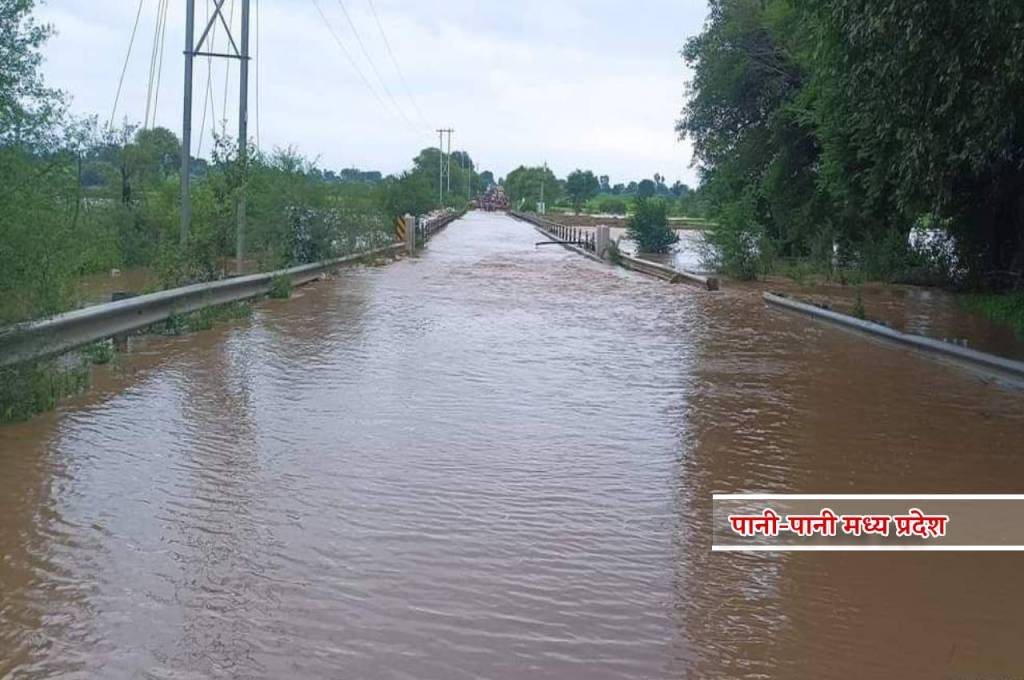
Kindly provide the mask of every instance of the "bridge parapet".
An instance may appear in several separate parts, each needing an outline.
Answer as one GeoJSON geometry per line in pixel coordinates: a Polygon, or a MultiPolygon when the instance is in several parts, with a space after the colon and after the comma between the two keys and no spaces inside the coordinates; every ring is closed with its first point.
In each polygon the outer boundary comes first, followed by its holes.
{"type": "MultiPolygon", "coordinates": [[[[553,222],[539,215],[510,211],[509,214],[516,218],[533,224],[536,228],[568,249],[595,260],[606,262],[609,239],[607,227],[597,227],[594,232],[553,222]]],[[[624,254],[620,254],[616,261],[623,267],[674,283],[683,282],[698,285],[710,291],[718,290],[719,284],[717,277],[710,277],[675,269],[658,263],[624,254]]]]}

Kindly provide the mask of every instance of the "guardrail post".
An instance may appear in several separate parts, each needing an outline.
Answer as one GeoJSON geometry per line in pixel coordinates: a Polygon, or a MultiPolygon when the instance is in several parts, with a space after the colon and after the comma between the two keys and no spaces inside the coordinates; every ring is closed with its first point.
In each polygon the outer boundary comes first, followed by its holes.
{"type": "MultiPolygon", "coordinates": [[[[114,350],[120,352],[127,352],[128,348],[128,333],[113,335],[112,342],[114,350]]],[[[114,291],[111,296],[111,302],[115,302],[137,296],[135,293],[123,291],[114,291]]]]}
{"type": "Polygon", "coordinates": [[[409,255],[415,254],[418,228],[417,218],[410,214],[406,214],[403,218],[405,225],[405,231],[407,251],[409,255]]]}

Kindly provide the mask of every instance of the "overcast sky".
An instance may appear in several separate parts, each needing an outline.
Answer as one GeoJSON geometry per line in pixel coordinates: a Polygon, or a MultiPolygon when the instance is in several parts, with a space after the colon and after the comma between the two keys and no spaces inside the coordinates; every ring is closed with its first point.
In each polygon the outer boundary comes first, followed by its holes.
{"type": "MultiPolygon", "coordinates": [[[[325,168],[356,167],[394,172],[407,168],[418,149],[437,144],[436,127],[454,127],[453,148],[465,148],[482,167],[502,176],[518,165],[548,163],[560,177],[579,166],[610,175],[613,183],[660,174],[695,184],[690,144],[677,141],[674,130],[688,73],[678,53],[686,37],[699,31],[706,13],[705,0],[645,0],[639,3],[604,0],[519,0],[484,2],[477,0],[372,0],[409,91],[403,84],[380,35],[369,0],[285,0],[252,0],[259,19],[258,52],[253,65],[250,134],[256,136],[256,71],[258,65],[259,141],[263,149],[292,145],[325,168]],[[341,8],[346,8],[370,59],[364,53],[341,8]],[[338,41],[347,49],[356,66],[351,65],[338,41]]],[[[37,13],[58,31],[45,49],[47,80],[72,96],[73,110],[109,119],[138,4],[136,0],[46,0],[37,13]]],[[[155,123],[181,132],[185,0],[170,0],[155,123]]],[[[140,122],[144,117],[159,0],[142,0],[142,14],[116,116],[140,122]]],[[[196,60],[193,153],[198,149],[207,79],[207,61],[196,60]]],[[[213,63],[213,105],[219,120],[224,116],[225,60],[213,63]]],[[[237,63],[232,63],[228,91],[228,130],[237,127],[237,63]]],[[[197,25],[202,26],[208,0],[197,0],[197,25]]],[[[209,108],[201,155],[209,150],[209,108]]],[[[226,0],[225,9],[234,2],[236,24],[242,0],[226,0]]],[[[225,49],[221,30],[218,49],[225,49]]],[[[255,25],[251,50],[256,51],[255,25]]]]}

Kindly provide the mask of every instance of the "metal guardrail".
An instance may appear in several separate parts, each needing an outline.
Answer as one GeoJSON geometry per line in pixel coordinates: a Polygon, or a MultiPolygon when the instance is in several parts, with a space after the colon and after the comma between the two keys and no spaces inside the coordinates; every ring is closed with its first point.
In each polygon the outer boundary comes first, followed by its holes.
{"type": "Polygon", "coordinates": [[[559,242],[562,247],[599,262],[606,263],[603,259],[591,250],[575,244],[579,241],[578,235],[570,227],[549,221],[539,217],[509,210],[509,214],[516,218],[531,224],[541,233],[550,238],[559,242]]]}
{"type": "Polygon", "coordinates": [[[356,262],[365,258],[399,252],[405,248],[405,243],[397,243],[357,254],[271,272],[250,275],[191,285],[78,309],[41,320],[27,322],[0,330],[0,367],[64,353],[96,341],[137,330],[180,314],[186,314],[203,308],[251,298],[267,294],[274,279],[286,275],[295,287],[316,279],[323,273],[347,263],[356,262]]]}
{"type": "Polygon", "coordinates": [[[424,238],[428,239],[446,226],[465,215],[466,211],[454,212],[442,216],[432,221],[428,221],[419,228],[424,238]]]}
{"type": "Polygon", "coordinates": [[[933,354],[938,354],[965,364],[991,372],[1012,377],[1018,380],[1024,380],[1024,362],[1014,360],[952,344],[924,336],[901,332],[881,324],[861,319],[798,301],[776,294],[765,292],[762,298],[769,304],[831,322],[847,328],[865,333],[933,354]]]}

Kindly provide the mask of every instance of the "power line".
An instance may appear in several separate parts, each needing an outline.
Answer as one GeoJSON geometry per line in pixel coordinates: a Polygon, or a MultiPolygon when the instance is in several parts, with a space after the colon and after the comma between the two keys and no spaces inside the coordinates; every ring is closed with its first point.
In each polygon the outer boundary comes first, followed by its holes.
{"type": "MultiPolygon", "coordinates": [[[[212,121],[216,120],[215,102],[212,90],[213,71],[212,66],[212,57],[207,56],[207,77],[203,99],[203,110],[196,153],[197,156],[201,155],[206,126],[207,112],[210,111],[212,121]]],[[[209,37],[211,51],[216,51],[216,36],[217,26],[214,24],[209,37]]],[[[209,19],[210,11],[210,0],[205,0],[206,15],[209,19]]]]}
{"type": "Polygon", "coordinates": [[[313,4],[329,32],[344,54],[351,67],[359,77],[363,84],[371,93],[383,109],[388,110],[387,105],[367,78],[354,59],[348,49],[340,38],[327,18],[317,0],[310,0],[313,4]]]}
{"type": "Polygon", "coordinates": [[[140,20],[143,6],[145,0],[139,0],[136,17],[134,23],[131,33],[128,47],[123,67],[121,72],[115,97],[109,124],[108,126],[112,128],[124,80],[132,51],[140,20]]]}
{"type": "Polygon", "coordinates": [[[411,91],[395,56],[375,6],[372,0],[367,0],[379,31],[384,45],[401,83],[421,122],[425,124],[426,120],[411,91]]]}
{"type": "Polygon", "coordinates": [[[350,65],[357,74],[363,83],[381,105],[386,108],[385,104],[363,73],[347,48],[337,34],[324,13],[317,0],[311,0],[322,20],[335,41],[341,49],[350,65]]]}
{"type": "MultiPolygon", "coordinates": [[[[223,123],[224,134],[226,135],[228,95],[230,80],[230,72],[231,60],[225,60],[225,67],[224,92],[222,111],[224,116],[223,123]]],[[[229,10],[227,23],[228,25],[228,35],[234,29],[234,22],[235,0],[230,0],[229,10]]]]}
{"type": "Polygon", "coordinates": [[[155,123],[157,115],[163,61],[165,49],[164,50],[167,25],[167,16],[169,4],[169,0],[165,0],[162,25],[160,36],[160,46],[153,106],[153,112],[152,116],[151,127],[155,127],[155,123]]]}
{"type": "Polygon", "coordinates": [[[363,54],[381,85],[386,95],[391,102],[400,113],[408,125],[412,126],[412,123],[406,115],[402,107],[398,104],[376,66],[363,41],[343,1],[344,0],[336,0],[341,9],[363,54]]]}
{"type": "MultiPolygon", "coordinates": [[[[150,54],[150,81],[146,87],[145,100],[145,117],[142,121],[142,128],[150,127],[150,112],[156,108],[156,100],[159,96],[159,92],[154,97],[155,87],[160,88],[159,76],[157,70],[158,64],[162,59],[163,54],[162,50],[164,32],[167,28],[167,12],[168,0],[161,0],[157,6],[157,23],[154,28],[153,35],[153,50],[150,54]]],[[[152,116],[156,120],[156,111],[152,116]]]]}
{"type": "Polygon", "coordinates": [[[155,77],[155,69],[156,55],[162,9],[165,0],[158,0],[156,15],[156,22],[154,29],[153,43],[151,49],[151,57],[149,67],[146,104],[145,114],[143,124],[144,128],[148,121],[151,108],[153,86],[155,77]]]}

